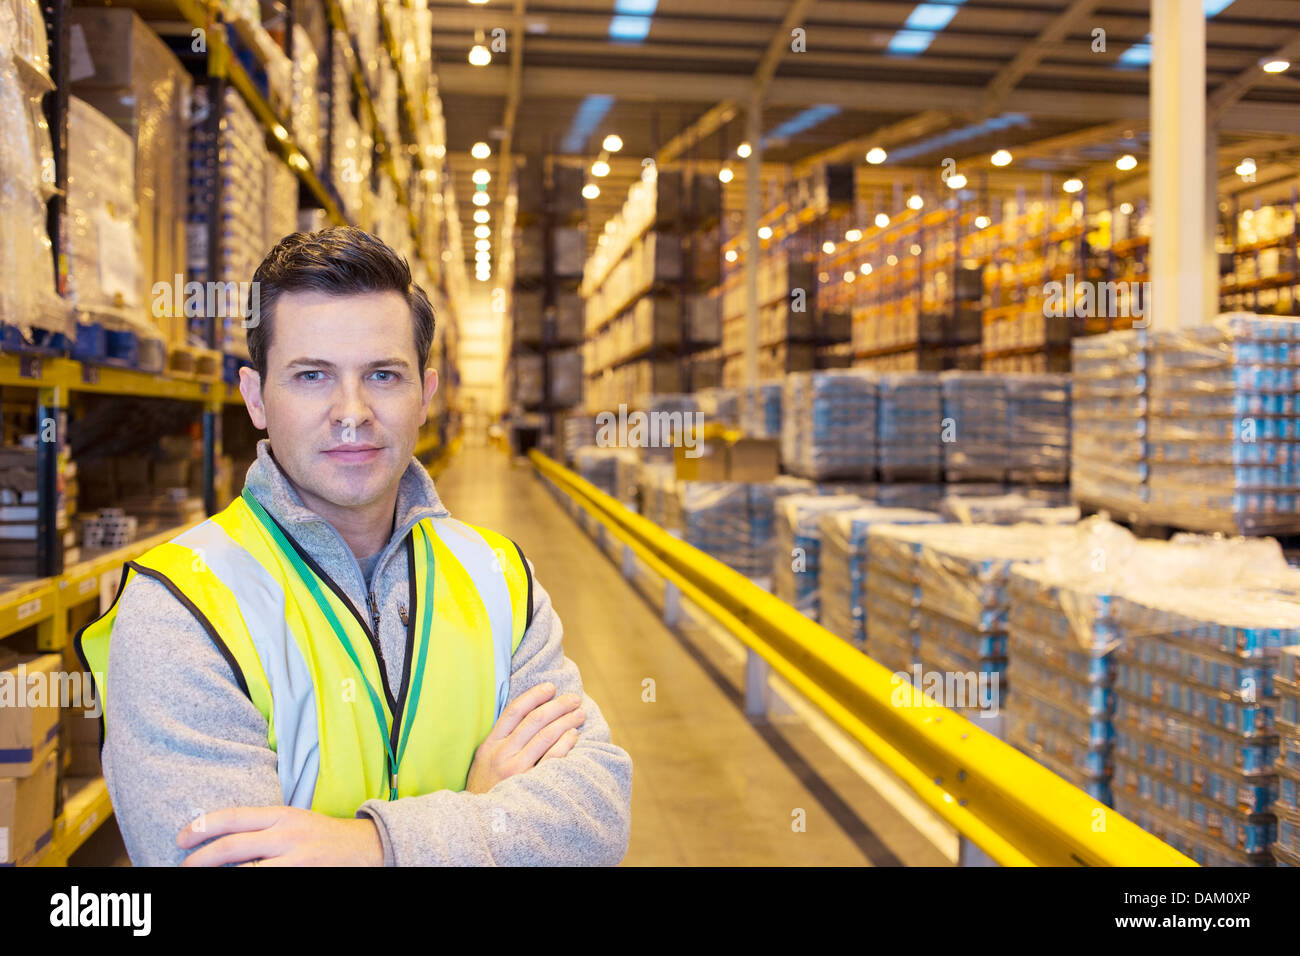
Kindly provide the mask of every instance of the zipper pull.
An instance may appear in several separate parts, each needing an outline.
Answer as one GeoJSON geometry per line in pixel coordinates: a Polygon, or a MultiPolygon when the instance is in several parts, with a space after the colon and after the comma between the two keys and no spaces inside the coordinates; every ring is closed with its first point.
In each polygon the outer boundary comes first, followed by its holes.
{"type": "Polygon", "coordinates": [[[367,592],[367,599],[372,618],[373,625],[376,635],[379,633],[380,614],[374,596],[372,592],[367,592]]]}
{"type": "Polygon", "coordinates": [[[402,604],[399,604],[397,610],[403,627],[407,627],[409,625],[409,621],[406,607],[402,604]]]}

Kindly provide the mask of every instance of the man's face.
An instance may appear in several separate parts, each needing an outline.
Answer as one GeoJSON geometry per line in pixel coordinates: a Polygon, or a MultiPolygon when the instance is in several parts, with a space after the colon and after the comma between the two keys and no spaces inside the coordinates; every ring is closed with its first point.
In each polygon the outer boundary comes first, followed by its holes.
{"type": "Polygon", "coordinates": [[[430,368],[420,377],[410,308],[401,294],[390,291],[340,296],[311,292],[284,294],[276,303],[264,384],[252,368],[240,369],[241,390],[254,425],[267,430],[276,459],[313,511],[365,507],[384,500],[394,490],[412,455],[420,426],[426,421],[431,400],[437,387],[437,372],[430,368]]]}

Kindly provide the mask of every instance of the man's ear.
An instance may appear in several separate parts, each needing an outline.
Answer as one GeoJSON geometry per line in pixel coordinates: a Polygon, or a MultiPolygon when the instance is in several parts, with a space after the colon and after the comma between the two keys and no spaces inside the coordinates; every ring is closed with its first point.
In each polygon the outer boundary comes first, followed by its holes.
{"type": "Polygon", "coordinates": [[[260,377],[255,369],[244,365],[239,370],[240,383],[239,388],[252,422],[258,430],[267,430],[267,419],[263,401],[260,377]]]}
{"type": "Polygon", "coordinates": [[[432,400],[439,384],[437,370],[430,368],[425,370],[423,386],[423,403],[421,424],[427,422],[432,400]]]}

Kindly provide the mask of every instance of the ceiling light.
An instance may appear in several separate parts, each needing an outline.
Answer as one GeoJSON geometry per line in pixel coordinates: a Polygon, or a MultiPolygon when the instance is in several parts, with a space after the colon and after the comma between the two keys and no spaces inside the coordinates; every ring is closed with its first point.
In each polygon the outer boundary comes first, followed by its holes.
{"type": "Polygon", "coordinates": [[[597,241],[599,246],[606,246],[609,241],[609,235],[601,233],[603,234],[599,236],[597,241]]]}
{"type": "Polygon", "coordinates": [[[833,253],[835,249],[835,244],[831,241],[828,240],[823,243],[822,248],[823,252],[828,255],[833,253]]]}
{"type": "Polygon", "coordinates": [[[988,216],[980,215],[973,221],[977,229],[982,229],[987,228],[990,224],[990,220],[988,216]]]}
{"type": "Polygon", "coordinates": [[[488,0],[468,0],[469,3],[476,5],[480,5],[484,4],[488,2],[488,0]]]}
{"type": "Polygon", "coordinates": [[[1083,184],[1081,180],[1077,178],[1071,178],[1064,183],[1062,188],[1065,192],[1073,194],[1082,190],[1083,184]]]}
{"type": "Polygon", "coordinates": [[[475,170],[472,176],[472,180],[475,184],[484,185],[490,182],[490,174],[488,170],[484,168],[480,168],[475,170]]]}
{"type": "Polygon", "coordinates": [[[864,263],[859,267],[859,271],[865,276],[871,274],[872,270],[872,265],[869,263],[864,263]]]}
{"type": "Polygon", "coordinates": [[[1122,215],[1132,215],[1134,208],[1131,203],[1125,202],[1120,205],[1119,210],[1122,215]]]}
{"type": "Polygon", "coordinates": [[[892,254],[888,256],[886,261],[889,266],[893,266],[897,264],[897,257],[892,254]]]}
{"type": "Polygon", "coordinates": [[[883,163],[887,158],[887,154],[885,150],[879,147],[874,147],[867,152],[866,157],[867,162],[873,165],[878,165],[883,163]]]}
{"type": "Polygon", "coordinates": [[[490,218],[490,214],[488,210],[484,209],[478,209],[474,211],[473,218],[476,223],[483,224],[489,222],[490,218]]]}
{"type": "Polygon", "coordinates": [[[883,228],[889,225],[890,219],[888,215],[882,212],[876,215],[874,221],[877,227],[883,228]]]}
{"type": "Polygon", "coordinates": [[[471,156],[479,161],[487,158],[492,154],[489,145],[485,142],[480,141],[475,143],[471,149],[471,156]]]}
{"type": "Polygon", "coordinates": [[[862,239],[863,234],[861,230],[855,228],[847,231],[845,235],[845,239],[850,242],[856,242],[862,239]]]}
{"type": "Polygon", "coordinates": [[[920,245],[914,243],[909,247],[909,251],[911,255],[915,256],[919,256],[922,250],[920,245]]]}
{"type": "Polygon", "coordinates": [[[1136,157],[1131,154],[1125,154],[1117,159],[1115,163],[1117,169],[1124,171],[1128,171],[1134,169],[1138,163],[1136,157]]]}
{"type": "Polygon", "coordinates": [[[481,67],[490,64],[491,60],[491,55],[487,47],[480,43],[476,43],[469,52],[468,57],[468,61],[472,66],[481,67]]]}
{"type": "Polygon", "coordinates": [[[907,206],[913,210],[920,210],[924,204],[923,198],[918,194],[914,194],[907,200],[907,206]]]}
{"type": "Polygon", "coordinates": [[[852,282],[856,279],[856,275],[853,271],[849,271],[844,273],[844,278],[843,276],[845,282],[852,282]]]}
{"type": "Polygon", "coordinates": [[[766,240],[772,237],[772,229],[767,226],[763,226],[758,229],[758,235],[760,239],[766,240]]]}
{"type": "Polygon", "coordinates": [[[1240,176],[1245,177],[1253,175],[1257,172],[1257,166],[1253,159],[1247,157],[1235,168],[1235,172],[1240,176]]]}
{"type": "Polygon", "coordinates": [[[476,252],[475,257],[476,262],[482,263],[483,262],[490,262],[491,254],[489,250],[481,250],[476,252]]]}
{"type": "Polygon", "coordinates": [[[474,234],[477,239],[486,239],[490,238],[491,230],[489,226],[485,225],[480,225],[475,228],[474,234]]]}
{"type": "Polygon", "coordinates": [[[603,139],[602,148],[609,152],[617,152],[623,148],[623,140],[616,134],[609,134],[603,139]]]}
{"type": "Polygon", "coordinates": [[[487,239],[478,239],[475,245],[476,251],[489,251],[491,247],[491,242],[487,239]]]}
{"type": "Polygon", "coordinates": [[[487,206],[490,202],[490,198],[487,192],[475,192],[472,197],[473,204],[477,206],[487,206]]]}
{"type": "Polygon", "coordinates": [[[733,262],[737,261],[738,253],[734,250],[727,250],[724,257],[727,262],[733,262]]]}
{"type": "Polygon", "coordinates": [[[1008,165],[1012,162],[1012,154],[1008,151],[1004,149],[999,149],[992,155],[991,160],[992,165],[999,167],[1004,167],[1008,165]]]}
{"type": "Polygon", "coordinates": [[[718,177],[722,183],[730,183],[734,178],[734,172],[728,167],[725,166],[719,170],[718,177]]]}
{"type": "Polygon", "coordinates": [[[1290,62],[1282,59],[1274,59],[1266,61],[1262,65],[1262,69],[1267,73],[1275,74],[1284,72],[1290,68],[1290,62]]]}
{"type": "Polygon", "coordinates": [[[962,173],[954,173],[948,177],[946,185],[951,189],[956,190],[964,188],[967,183],[967,178],[962,173]]]}
{"type": "Polygon", "coordinates": [[[746,142],[739,144],[736,151],[739,158],[746,158],[751,155],[752,150],[750,144],[746,142]]]}
{"type": "Polygon", "coordinates": [[[599,197],[600,193],[599,187],[594,183],[587,183],[582,190],[582,196],[586,199],[593,200],[599,197]]]}
{"type": "Polygon", "coordinates": [[[596,177],[604,177],[608,175],[610,171],[610,167],[608,163],[602,160],[596,160],[591,167],[591,174],[596,177]]]}

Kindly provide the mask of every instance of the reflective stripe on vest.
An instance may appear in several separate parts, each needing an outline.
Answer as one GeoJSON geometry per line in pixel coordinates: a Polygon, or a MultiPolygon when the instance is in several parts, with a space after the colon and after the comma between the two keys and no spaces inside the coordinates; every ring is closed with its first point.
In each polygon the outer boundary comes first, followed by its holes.
{"type": "MultiPolygon", "coordinates": [[[[321,592],[334,610],[362,670],[361,675],[304,582],[246,503],[239,498],[223,512],[140,557],[124,578],[123,587],[139,572],[161,580],[193,611],[232,666],[267,723],[269,745],[276,753],[284,803],[349,818],[364,799],[387,797],[387,754],[361,676],[384,691],[381,707],[388,730],[393,728],[395,704],[402,714],[399,798],[445,789],[462,790],[474,752],[509,699],[512,656],[531,620],[531,572],[516,544],[496,533],[445,516],[419,522],[393,560],[407,560],[412,582],[406,655],[415,658],[427,628],[429,657],[421,675],[416,660],[406,660],[402,676],[411,688],[394,687],[391,699],[363,617],[323,582],[321,592]]],[[[76,646],[90,670],[107,674],[108,648],[119,603],[77,635],[76,646]]],[[[100,687],[107,722],[110,703],[100,687]]]]}

